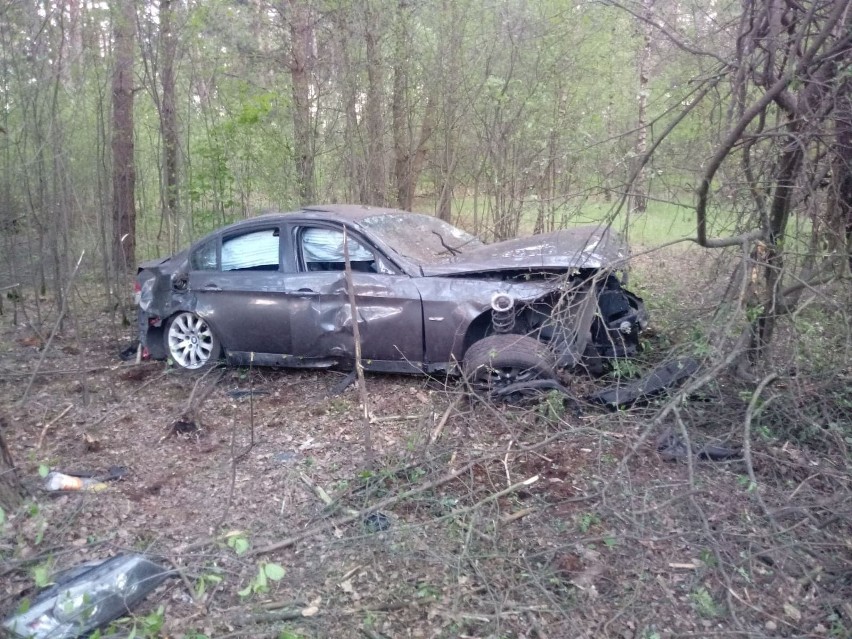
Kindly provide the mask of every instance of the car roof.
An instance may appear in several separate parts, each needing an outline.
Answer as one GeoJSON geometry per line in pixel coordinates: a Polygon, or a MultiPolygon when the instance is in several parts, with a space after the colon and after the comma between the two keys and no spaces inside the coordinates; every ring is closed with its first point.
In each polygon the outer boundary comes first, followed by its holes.
{"type": "Polygon", "coordinates": [[[396,209],[355,204],[329,204],[327,205],[309,205],[302,208],[302,212],[311,212],[328,213],[335,216],[355,221],[359,221],[369,217],[392,214],[411,214],[408,212],[396,209]]]}
{"type": "Polygon", "coordinates": [[[266,220],[283,217],[302,216],[321,218],[325,216],[333,217],[352,222],[358,222],[370,217],[385,215],[423,215],[416,213],[391,208],[354,204],[316,204],[304,206],[298,210],[285,212],[277,211],[266,212],[243,220],[239,220],[222,228],[228,229],[258,220],[266,220]]]}

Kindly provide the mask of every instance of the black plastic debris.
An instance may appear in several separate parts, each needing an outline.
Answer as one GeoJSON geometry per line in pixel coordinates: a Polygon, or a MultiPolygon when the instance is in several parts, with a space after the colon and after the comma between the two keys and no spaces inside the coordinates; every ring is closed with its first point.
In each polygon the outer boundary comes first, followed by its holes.
{"type": "Polygon", "coordinates": [[[251,397],[266,396],[271,393],[267,390],[258,389],[244,390],[240,389],[236,389],[227,392],[228,396],[234,399],[239,399],[245,397],[251,397]]]}
{"type": "Polygon", "coordinates": [[[578,417],[582,412],[579,403],[571,391],[554,379],[537,379],[513,383],[493,390],[491,390],[491,399],[513,403],[522,403],[528,399],[539,399],[550,391],[555,391],[563,395],[565,406],[578,417]]]}
{"type": "Polygon", "coordinates": [[[355,382],[358,371],[352,370],[340,381],[333,386],[327,393],[327,397],[334,397],[341,394],[351,385],[355,382]]]}
{"type": "Polygon", "coordinates": [[[375,533],[385,531],[389,529],[391,525],[391,521],[389,517],[383,513],[378,511],[369,514],[364,517],[363,522],[365,527],[368,532],[375,533]]]}
{"type": "MultiPolygon", "coordinates": [[[[664,461],[676,461],[688,459],[689,450],[683,437],[675,433],[671,429],[667,429],[657,440],[657,450],[664,461]]],[[[698,460],[723,461],[741,458],[741,450],[737,448],[708,444],[698,447],[692,446],[692,453],[698,460]]]]}
{"type": "Polygon", "coordinates": [[[622,408],[645,402],[663,393],[669,389],[677,387],[694,374],[699,368],[699,362],[692,358],[681,358],[659,365],[640,379],[631,383],[612,386],[587,396],[588,401],[605,405],[613,409],[622,408]]]}
{"type": "Polygon", "coordinates": [[[139,342],[137,341],[129,345],[119,352],[119,358],[123,361],[131,361],[136,360],[139,346],[139,342]]]}
{"type": "Polygon", "coordinates": [[[81,565],[54,576],[54,585],[41,592],[27,610],[7,618],[2,626],[14,636],[35,639],[70,639],[84,635],[128,613],[172,573],[140,554],[118,555],[101,562],[81,565]]]}

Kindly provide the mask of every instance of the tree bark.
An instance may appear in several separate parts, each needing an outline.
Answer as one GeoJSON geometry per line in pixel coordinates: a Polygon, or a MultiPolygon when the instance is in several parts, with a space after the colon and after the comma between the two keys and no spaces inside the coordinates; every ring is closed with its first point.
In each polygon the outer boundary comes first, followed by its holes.
{"type": "Polygon", "coordinates": [[[114,60],[112,80],[113,131],[112,136],[113,188],[113,261],[119,277],[126,276],[136,264],[135,249],[136,223],[135,194],[135,177],[133,110],[134,91],[133,84],[133,71],[136,19],[134,0],[122,0],[113,18],[114,60]]]}
{"type": "Polygon", "coordinates": [[[367,70],[367,98],[365,107],[368,142],[367,171],[367,205],[384,206],[386,202],[386,179],[383,114],[384,107],[382,86],[383,78],[382,60],[380,53],[380,33],[378,28],[379,18],[378,14],[371,5],[371,0],[366,0],[364,4],[365,38],[367,70]]]}
{"type": "Polygon", "coordinates": [[[291,42],[290,57],[290,67],[293,108],[294,157],[300,202],[305,205],[315,201],[313,133],[311,111],[311,68],[313,36],[311,22],[310,9],[304,2],[288,0],[291,42]]]}
{"type": "Polygon", "coordinates": [[[417,186],[427,155],[426,146],[434,127],[434,101],[427,97],[418,134],[415,140],[413,123],[416,110],[410,100],[409,83],[409,69],[405,62],[413,55],[409,45],[410,35],[408,25],[410,4],[405,0],[400,0],[397,5],[395,32],[395,50],[393,71],[392,124],[394,143],[394,172],[396,191],[396,203],[399,208],[405,210],[412,210],[417,186]]]}
{"type": "MultiPolygon", "coordinates": [[[[653,7],[653,0],[642,0],[642,11],[643,19],[640,26],[642,37],[642,47],[638,60],[638,86],[637,101],[638,105],[637,124],[637,135],[634,158],[634,162],[640,162],[647,150],[648,132],[648,120],[647,111],[649,92],[649,78],[652,48],[652,33],[650,23],[653,7]]],[[[632,186],[632,193],[630,213],[644,213],[647,208],[647,181],[644,167],[640,167],[632,186]]]]}
{"type": "Polygon", "coordinates": [[[3,431],[10,427],[4,415],[0,415],[0,507],[9,512],[18,508],[23,502],[26,496],[26,492],[18,476],[13,460],[3,437],[3,431]]]}
{"type": "Polygon", "coordinates": [[[179,243],[177,220],[179,211],[179,150],[180,146],[176,109],[174,66],[176,54],[176,41],[173,31],[173,13],[172,0],[160,0],[159,16],[160,20],[160,75],[162,92],[160,110],[160,124],[163,143],[163,217],[168,229],[168,237],[171,238],[170,247],[176,251],[179,243]]]}

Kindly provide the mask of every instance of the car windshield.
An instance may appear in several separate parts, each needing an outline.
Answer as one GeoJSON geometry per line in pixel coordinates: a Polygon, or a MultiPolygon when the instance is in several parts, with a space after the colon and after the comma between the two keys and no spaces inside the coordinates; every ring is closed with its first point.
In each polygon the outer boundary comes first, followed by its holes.
{"type": "Polygon", "coordinates": [[[401,255],[419,263],[437,263],[475,248],[483,246],[483,242],[474,236],[439,219],[428,215],[409,214],[385,214],[368,217],[360,221],[362,225],[389,246],[393,248],[401,255]]]}

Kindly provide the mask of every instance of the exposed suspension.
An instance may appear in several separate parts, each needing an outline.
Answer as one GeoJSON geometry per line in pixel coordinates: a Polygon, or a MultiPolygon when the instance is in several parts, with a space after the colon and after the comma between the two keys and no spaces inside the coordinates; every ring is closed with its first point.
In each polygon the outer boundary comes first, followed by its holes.
{"type": "Polygon", "coordinates": [[[514,300],[510,294],[498,292],[492,295],[491,303],[492,313],[492,323],[495,333],[511,333],[515,326],[514,300]]]}

